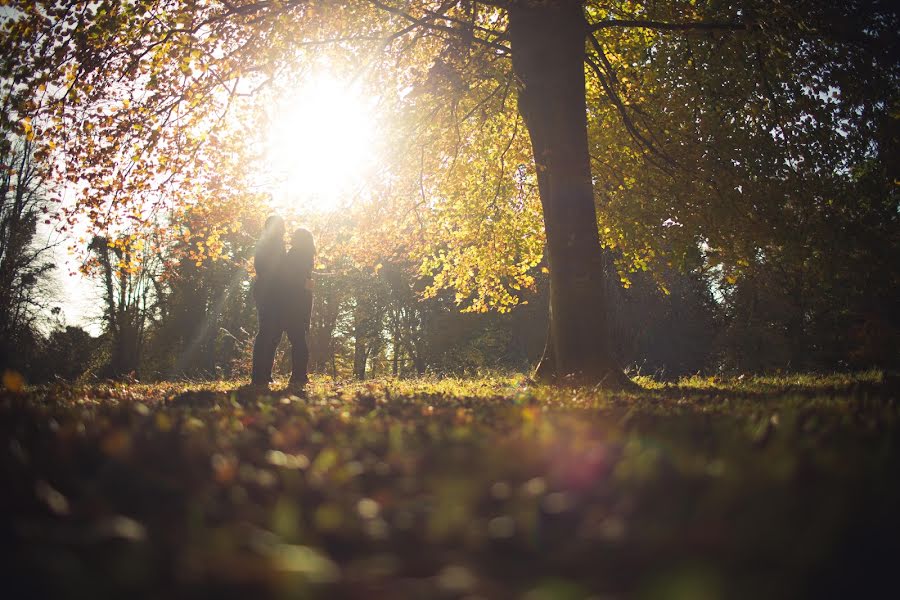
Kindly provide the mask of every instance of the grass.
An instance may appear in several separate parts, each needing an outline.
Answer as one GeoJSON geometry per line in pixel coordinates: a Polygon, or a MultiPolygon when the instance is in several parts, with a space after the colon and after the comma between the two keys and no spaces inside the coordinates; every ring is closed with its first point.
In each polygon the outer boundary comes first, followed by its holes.
{"type": "Polygon", "coordinates": [[[642,393],[610,395],[593,389],[558,389],[534,385],[517,375],[466,379],[386,380],[351,384],[314,379],[306,399],[278,389],[264,395],[231,382],[63,386],[0,392],[0,460],[4,485],[0,500],[6,587],[27,597],[484,598],[619,598],[666,599],[867,597],[892,580],[891,567],[900,550],[898,400],[877,372],[849,375],[722,379],[693,378],[668,386],[641,378],[642,393]]]}

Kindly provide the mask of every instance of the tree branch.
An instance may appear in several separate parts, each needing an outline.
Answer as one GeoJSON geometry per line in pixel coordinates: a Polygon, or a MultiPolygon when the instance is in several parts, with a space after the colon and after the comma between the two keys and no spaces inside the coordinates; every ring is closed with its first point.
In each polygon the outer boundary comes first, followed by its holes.
{"type": "Polygon", "coordinates": [[[739,21],[701,21],[677,23],[636,19],[610,19],[589,25],[589,31],[594,32],[606,28],[623,27],[633,27],[669,31],[730,31],[745,30],[749,28],[747,23],[739,21]]]}
{"type": "MultiPolygon", "coordinates": [[[[651,153],[663,160],[670,167],[677,168],[677,162],[643,135],[629,115],[626,107],[601,68],[590,56],[585,56],[586,62],[597,77],[607,96],[619,112],[626,128],[634,139],[651,153]]],[[[589,39],[608,70],[612,69],[600,44],[593,35],[588,35],[589,39]]],[[[610,72],[608,78],[615,78],[614,73],[610,72]]]]}
{"type": "MultiPolygon", "coordinates": [[[[372,5],[391,14],[402,18],[409,21],[417,27],[421,27],[432,30],[454,35],[459,35],[464,32],[448,26],[432,22],[435,19],[441,19],[445,18],[444,16],[428,11],[425,17],[418,18],[396,7],[391,6],[384,3],[379,0],[371,0],[372,5]]],[[[502,44],[476,36],[473,31],[468,38],[475,42],[506,54],[510,53],[510,48],[502,44]]]]}

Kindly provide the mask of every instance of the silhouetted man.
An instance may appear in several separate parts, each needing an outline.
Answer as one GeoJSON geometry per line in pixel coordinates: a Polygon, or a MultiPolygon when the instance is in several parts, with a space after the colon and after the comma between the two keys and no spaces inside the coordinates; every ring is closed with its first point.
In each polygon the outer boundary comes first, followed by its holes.
{"type": "Polygon", "coordinates": [[[272,369],[276,350],[284,329],[282,324],[281,309],[280,271],[285,258],[284,238],[285,226],[283,219],[275,214],[266,220],[261,237],[257,244],[254,257],[254,265],[256,273],[253,289],[253,293],[258,315],[258,331],[254,341],[251,380],[251,384],[268,386],[272,377],[272,369]]]}

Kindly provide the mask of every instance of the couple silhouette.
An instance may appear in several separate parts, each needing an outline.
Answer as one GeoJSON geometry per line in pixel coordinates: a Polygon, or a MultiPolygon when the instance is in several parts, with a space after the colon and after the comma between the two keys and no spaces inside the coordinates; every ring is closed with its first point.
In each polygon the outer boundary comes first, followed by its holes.
{"type": "Polygon", "coordinates": [[[310,324],[312,304],[312,282],[311,277],[315,253],[315,243],[311,232],[300,227],[291,234],[291,248],[286,252],[284,239],[286,230],[284,221],[280,216],[272,215],[265,222],[263,233],[257,244],[254,256],[254,265],[256,273],[253,290],[258,316],[258,331],[254,341],[252,363],[251,384],[267,387],[272,381],[272,372],[275,353],[283,333],[287,333],[291,346],[292,368],[290,382],[290,387],[301,387],[307,384],[309,355],[307,339],[310,324]]]}

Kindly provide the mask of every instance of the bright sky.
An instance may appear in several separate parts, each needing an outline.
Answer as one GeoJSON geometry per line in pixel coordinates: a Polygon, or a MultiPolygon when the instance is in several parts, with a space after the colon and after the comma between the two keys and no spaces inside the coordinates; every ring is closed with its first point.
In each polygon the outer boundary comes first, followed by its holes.
{"type": "Polygon", "coordinates": [[[266,153],[274,182],[272,186],[273,203],[288,212],[295,210],[302,213],[334,211],[348,205],[365,189],[365,182],[376,166],[376,126],[375,99],[364,96],[359,86],[340,81],[329,75],[320,73],[306,77],[295,90],[286,92],[270,114],[270,130],[266,138],[266,153]]]}
{"type": "Polygon", "coordinates": [[[58,323],[64,326],[81,326],[93,335],[102,334],[102,325],[100,319],[102,312],[102,300],[99,287],[94,282],[82,276],[78,270],[80,264],[70,252],[72,240],[69,236],[56,232],[53,227],[41,223],[36,234],[35,244],[52,245],[44,258],[56,266],[50,276],[50,307],[60,307],[61,313],[58,317],[47,315],[50,320],[44,328],[49,329],[58,323]]]}
{"type": "MultiPolygon", "coordinates": [[[[365,191],[367,178],[377,167],[377,117],[375,107],[377,100],[364,94],[360,87],[319,72],[307,76],[292,90],[288,90],[274,106],[269,116],[271,126],[264,139],[268,170],[263,177],[272,195],[274,207],[285,214],[336,211],[350,204],[365,191]]],[[[52,259],[57,266],[54,276],[58,296],[52,304],[62,309],[61,321],[65,325],[80,325],[96,336],[103,330],[100,320],[102,299],[97,283],[78,274],[78,263],[69,253],[70,238],[63,236],[53,250],[52,259]]],[[[60,235],[48,230],[42,233],[48,238],[60,235]]]]}

